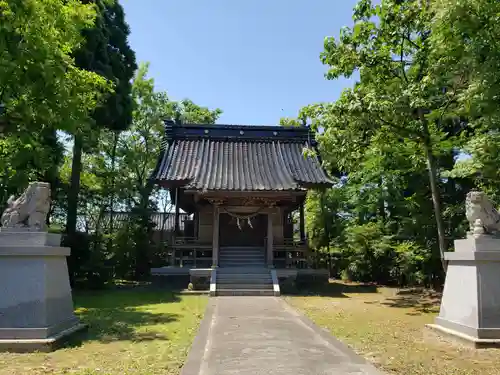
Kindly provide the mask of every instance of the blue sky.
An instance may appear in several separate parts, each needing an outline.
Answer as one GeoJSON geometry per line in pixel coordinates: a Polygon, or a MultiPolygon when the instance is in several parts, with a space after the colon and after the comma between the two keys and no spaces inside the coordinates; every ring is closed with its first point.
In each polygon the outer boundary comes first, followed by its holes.
{"type": "Polygon", "coordinates": [[[222,109],[225,113],[220,117],[219,123],[275,125],[281,117],[290,116],[295,117],[302,106],[317,102],[335,100],[343,89],[353,83],[347,80],[327,81],[323,76],[326,70],[319,60],[325,36],[337,36],[341,27],[352,25],[352,10],[357,0],[246,0],[121,0],[131,32],[129,41],[136,54],[138,62],[150,61],[150,76],[154,78],[157,90],[165,90],[173,100],[189,98],[199,105],[222,109]]]}

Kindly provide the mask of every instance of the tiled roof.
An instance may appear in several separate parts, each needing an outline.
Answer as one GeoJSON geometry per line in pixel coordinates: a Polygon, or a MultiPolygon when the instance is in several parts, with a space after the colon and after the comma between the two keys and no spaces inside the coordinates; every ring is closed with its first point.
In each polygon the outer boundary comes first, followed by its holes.
{"type": "Polygon", "coordinates": [[[303,156],[303,148],[312,146],[314,142],[307,128],[292,129],[277,127],[263,127],[207,125],[203,127],[198,125],[182,125],[167,130],[170,141],[163,154],[153,178],[158,182],[167,185],[178,184],[187,189],[202,190],[263,191],[288,190],[301,190],[310,186],[331,185],[331,181],[325,173],[317,156],[303,156]]]}

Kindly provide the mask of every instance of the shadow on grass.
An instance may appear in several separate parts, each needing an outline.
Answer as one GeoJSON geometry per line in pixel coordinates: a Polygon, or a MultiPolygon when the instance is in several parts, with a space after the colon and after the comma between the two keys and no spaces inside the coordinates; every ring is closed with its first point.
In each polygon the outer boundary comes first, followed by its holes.
{"type": "Polygon", "coordinates": [[[133,289],[121,290],[114,289],[97,292],[81,292],[75,294],[75,307],[77,315],[82,322],[88,325],[88,330],[76,336],[68,344],[72,346],[79,346],[86,342],[92,341],[109,342],[128,340],[137,342],[155,340],[168,340],[165,330],[160,331],[137,332],[137,329],[146,326],[152,326],[171,323],[179,319],[180,315],[168,312],[163,312],[159,309],[148,309],[148,305],[177,303],[181,299],[175,292],[164,290],[137,290],[133,289]]]}
{"type": "Polygon", "coordinates": [[[422,289],[412,289],[406,290],[399,291],[395,297],[387,298],[382,304],[389,307],[400,308],[410,308],[414,310],[413,312],[408,312],[407,315],[419,315],[433,313],[438,313],[440,307],[441,293],[435,291],[422,289]]]}
{"type": "Polygon", "coordinates": [[[310,296],[331,297],[350,298],[345,294],[366,293],[377,293],[377,285],[373,284],[354,284],[335,282],[328,283],[317,285],[300,285],[293,287],[282,286],[281,290],[282,294],[297,296],[310,296]]]}
{"type": "Polygon", "coordinates": [[[129,307],[176,302],[180,302],[180,296],[176,290],[167,290],[158,288],[148,287],[146,288],[137,288],[111,289],[99,291],[79,291],[74,294],[74,299],[75,309],[82,308],[88,309],[91,308],[106,308],[129,307]]]}

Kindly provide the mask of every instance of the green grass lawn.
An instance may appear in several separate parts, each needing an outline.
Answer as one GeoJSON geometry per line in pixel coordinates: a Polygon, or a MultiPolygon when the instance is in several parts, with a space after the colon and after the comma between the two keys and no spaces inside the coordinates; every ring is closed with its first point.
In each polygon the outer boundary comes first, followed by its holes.
{"type": "Polygon", "coordinates": [[[139,375],[178,374],[184,362],[204,312],[208,297],[179,295],[166,291],[153,291],[142,289],[118,290],[79,294],[74,297],[76,312],[81,319],[90,326],[88,332],[80,335],[65,348],[49,353],[14,354],[10,353],[0,353],[0,375],[38,375],[45,374],[106,375],[123,375],[134,374],[139,375]]]}
{"type": "Polygon", "coordinates": [[[486,349],[476,350],[454,344],[439,337],[424,329],[425,323],[432,323],[439,310],[439,294],[426,291],[401,291],[391,288],[377,288],[373,286],[364,286],[334,282],[324,289],[311,296],[286,296],[288,302],[311,319],[318,325],[327,329],[335,336],[350,346],[388,374],[411,375],[500,375],[500,349],[486,349]]]}

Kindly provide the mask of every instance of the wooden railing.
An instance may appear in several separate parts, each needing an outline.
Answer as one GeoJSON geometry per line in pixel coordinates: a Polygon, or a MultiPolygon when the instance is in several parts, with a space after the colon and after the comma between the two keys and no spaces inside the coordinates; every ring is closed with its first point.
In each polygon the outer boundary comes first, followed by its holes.
{"type": "Polygon", "coordinates": [[[212,244],[200,242],[197,238],[191,237],[174,237],[172,242],[169,246],[170,250],[169,253],[169,265],[176,267],[203,268],[210,268],[212,265],[212,244]]]}
{"type": "Polygon", "coordinates": [[[275,268],[294,268],[303,269],[309,267],[308,254],[308,249],[306,241],[303,241],[291,239],[286,239],[280,244],[274,244],[273,249],[273,263],[275,268]]]}
{"type": "MultiPolygon", "coordinates": [[[[168,245],[169,250],[169,265],[176,267],[203,268],[210,268],[212,265],[212,252],[213,248],[211,243],[202,242],[198,239],[193,237],[174,237],[171,244],[168,245]]],[[[273,263],[276,268],[293,268],[300,269],[309,268],[308,249],[306,242],[292,239],[286,239],[281,243],[274,244],[273,249],[273,263]]]]}

